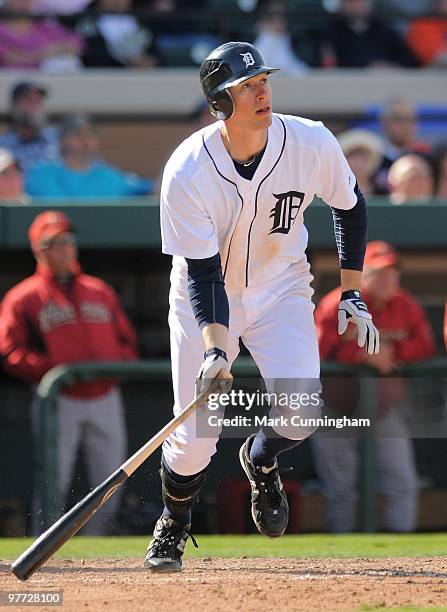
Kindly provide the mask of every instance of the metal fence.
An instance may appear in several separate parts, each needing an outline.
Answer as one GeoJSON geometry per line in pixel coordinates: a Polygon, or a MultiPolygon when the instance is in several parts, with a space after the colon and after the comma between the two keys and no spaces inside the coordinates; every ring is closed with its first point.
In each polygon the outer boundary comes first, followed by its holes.
{"type": "MultiPolygon", "coordinates": [[[[42,468],[41,477],[43,527],[48,527],[58,518],[59,506],[57,497],[57,408],[56,399],[59,392],[76,381],[85,381],[103,378],[112,378],[121,382],[152,382],[169,381],[171,377],[170,361],[165,360],[147,360],[132,362],[90,362],[58,366],[49,371],[43,378],[37,390],[41,403],[41,442],[40,447],[42,468]]],[[[361,444],[360,478],[361,498],[361,529],[366,532],[374,532],[376,528],[375,493],[374,429],[366,428],[362,431],[361,444]]],[[[373,369],[353,367],[333,362],[324,362],[321,368],[322,379],[333,376],[356,378],[359,384],[359,402],[363,417],[374,417],[377,406],[377,378],[373,369]]],[[[447,378],[447,358],[437,358],[428,361],[399,368],[396,375],[409,378],[426,377],[447,378]]],[[[256,365],[250,357],[239,357],[231,369],[236,378],[260,377],[256,365]]]]}

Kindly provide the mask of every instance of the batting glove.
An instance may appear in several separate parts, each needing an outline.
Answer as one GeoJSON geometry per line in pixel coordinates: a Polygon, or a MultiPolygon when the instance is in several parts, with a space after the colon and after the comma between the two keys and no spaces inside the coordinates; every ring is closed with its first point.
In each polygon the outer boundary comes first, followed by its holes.
{"type": "Polygon", "coordinates": [[[366,305],[363,301],[360,291],[354,290],[349,290],[342,293],[338,311],[338,334],[340,335],[345,332],[350,321],[358,327],[358,346],[363,347],[366,343],[366,348],[369,355],[378,354],[380,347],[379,332],[372,321],[372,317],[366,305]]]}
{"type": "Polygon", "coordinates": [[[222,378],[222,382],[220,384],[220,391],[227,394],[230,390],[232,385],[232,376],[229,370],[227,356],[225,352],[218,348],[214,347],[205,352],[204,356],[204,360],[198,372],[196,384],[196,396],[207,390],[214,378],[222,378]]]}

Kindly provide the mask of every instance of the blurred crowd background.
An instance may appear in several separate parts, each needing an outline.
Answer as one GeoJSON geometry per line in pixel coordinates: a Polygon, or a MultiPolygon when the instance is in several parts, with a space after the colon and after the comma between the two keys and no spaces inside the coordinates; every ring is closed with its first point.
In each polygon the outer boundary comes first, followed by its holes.
{"type": "MultiPolygon", "coordinates": [[[[334,131],[370,206],[370,240],[395,254],[371,287],[392,287],[390,301],[402,290],[411,294],[411,309],[400,302],[400,319],[409,334],[423,324],[431,349],[406,353],[399,361],[395,343],[404,339],[390,332],[390,346],[376,363],[367,364],[381,377],[390,376],[399,365],[435,358],[445,359],[447,284],[447,0],[64,0],[0,0],[0,299],[34,271],[36,263],[28,243],[28,228],[37,215],[47,209],[64,211],[73,223],[82,269],[106,281],[114,288],[136,332],[139,358],[162,363],[158,383],[123,383],[125,423],[122,427],[130,451],[169,419],[171,395],[168,372],[169,338],[167,319],[170,260],[159,253],[158,198],[163,167],[174,147],[190,133],[214,121],[201,96],[197,69],[207,53],[224,41],[241,40],[252,42],[262,51],[268,64],[280,67],[282,72],[272,78],[274,109],[321,120],[334,131]]],[[[20,535],[36,529],[36,500],[32,501],[33,480],[43,484],[37,471],[42,442],[32,425],[32,399],[38,379],[16,378],[2,347],[3,366],[0,372],[0,535],[20,535]]],[[[419,434],[410,446],[411,430],[399,430],[400,454],[388,446],[380,457],[397,466],[387,497],[396,493],[396,479],[403,483],[393,521],[378,523],[391,530],[446,529],[447,480],[443,466],[446,444],[442,427],[436,440],[419,434]]],[[[330,487],[337,475],[318,465],[318,457],[305,442],[295,452],[294,502],[296,509],[293,530],[354,530],[354,518],[345,511],[338,528],[323,511],[323,498],[330,505],[330,487]]],[[[249,529],[248,498],[231,457],[234,441],[228,440],[228,451],[221,453],[199,509],[199,531],[224,532],[232,528],[227,516],[237,490],[243,492],[239,529],[249,529]]],[[[98,532],[149,533],[152,519],[158,515],[157,460],[155,456],[114,506],[117,515],[111,525],[98,527],[98,532]]],[[[328,210],[323,218],[316,202],[307,218],[318,238],[309,247],[317,305],[338,283],[338,263],[328,210]]],[[[71,450],[69,483],[63,484],[68,504],[88,489],[89,468],[87,420],[71,450]]],[[[434,387],[413,393],[412,409],[438,418],[445,411],[445,371],[437,369],[434,387]]],[[[341,453],[352,458],[339,469],[351,471],[350,489],[336,492],[354,508],[354,473],[357,468],[351,443],[341,453]]],[[[385,404],[393,409],[405,396],[391,384],[385,404]]],[[[70,233],[56,248],[73,248],[75,239],[70,233]]],[[[335,350],[323,359],[346,363],[335,350]]],[[[0,309],[0,343],[5,314],[0,309]]],[[[108,457],[113,467],[113,447],[108,457]]],[[[334,466],[335,454],[326,463],[334,466]]]]}
{"type": "MultiPolygon", "coordinates": [[[[58,77],[72,75],[74,79],[97,70],[141,72],[142,79],[165,68],[196,68],[210,50],[224,41],[242,39],[252,42],[261,49],[269,63],[281,67],[281,76],[306,81],[306,76],[318,72],[329,75],[339,69],[365,69],[373,72],[395,70],[432,72],[439,74],[440,88],[447,62],[447,0],[420,0],[413,2],[397,0],[187,0],[180,2],[173,0],[96,0],[68,0],[62,3],[49,0],[4,0],[1,7],[0,40],[0,73],[18,76],[16,81],[8,80],[9,92],[4,115],[5,131],[0,135],[2,182],[8,182],[0,191],[2,200],[57,196],[61,197],[122,196],[158,192],[164,157],[152,161],[149,168],[134,158],[149,155],[141,149],[143,143],[134,141],[130,161],[124,162],[125,170],[145,174],[140,182],[137,177],[119,176],[119,168],[104,167],[106,151],[93,117],[68,117],[59,109],[50,121],[47,108],[55,89],[39,83],[39,75],[58,77]],[[78,164],[91,170],[90,180],[82,183],[70,171],[78,164]],[[114,183],[104,186],[110,173],[114,173],[114,183]]],[[[357,129],[340,135],[342,145],[358,175],[360,185],[367,195],[390,195],[395,205],[414,198],[443,197],[447,194],[447,169],[445,132],[447,109],[443,104],[416,104],[395,91],[379,104],[372,103],[354,117],[346,116],[334,126],[338,133],[349,127],[357,129]],[[394,161],[407,154],[411,154],[392,168],[394,161]]],[[[196,113],[199,125],[212,120],[197,93],[196,113]]],[[[123,166],[123,156],[116,153],[117,166],[123,166]]]]}
{"type": "Polygon", "coordinates": [[[193,65],[200,63],[204,50],[213,48],[221,40],[238,39],[254,41],[267,55],[274,55],[288,72],[298,75],[309,68],[364,67],[391,65],[409,67],[446,66],[445,21],[447,9],[445,0],[300,0],[70,0],[59,2],[55,0],[3,0],[0,52],[0,65],[5,68],[34,68],[50,72],[74,72],[88,68],[102,67],[111,68],[193,65]]]}

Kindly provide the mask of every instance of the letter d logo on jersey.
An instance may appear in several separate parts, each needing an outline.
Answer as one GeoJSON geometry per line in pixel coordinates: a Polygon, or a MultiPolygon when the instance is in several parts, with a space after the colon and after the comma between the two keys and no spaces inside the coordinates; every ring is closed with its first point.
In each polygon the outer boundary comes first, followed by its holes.
{"type": "Polygon", "coordinates": [[[240,54],[245,64],[246,69],[247,68],[256,64],[255,63],[253,56],[250,52],[248,52],[246,53],[240,54]]]}
{"type": "Polygon", "coordinates": [[[276,233],[288,234],[297,216],[304,199],[305,194],[301,192],[289,191],[289,192],[278,194],[272,194],[277,200],[276,205],[271,210],[269,218],[273,218],[273,226],[269,233],[269,234],[276,233]],[[294,199],[298,199],[300,203],[294,203],[294,199]]]}

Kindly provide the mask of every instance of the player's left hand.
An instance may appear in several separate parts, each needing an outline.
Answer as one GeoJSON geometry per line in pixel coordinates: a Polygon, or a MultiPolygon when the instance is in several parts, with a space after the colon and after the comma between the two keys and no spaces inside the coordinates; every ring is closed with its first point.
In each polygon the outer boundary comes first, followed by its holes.
{"type": "Polygon", "coordinates": [[[196,384],[196,397],[201,393],[207,390],[213,379],[218,378],[222,380],[218,390],[223,393],[228,393],[231,388],[233,378],[229,370],[229,366],[226,353],[220,349],[216,348],[212,348],[207,351],[204,356],[204,360],[198,372],[196,384]]]}
{"type": "Polygon", "coordinates": [[[366,305],[363,301],[360,291],[356,290],[349,290],[342,293],[338,311],[338,334],[341,335],[346,331],[350,322],[357,325],[358,336],[357,337],[358,346],[363,347],[366,343],[366,348],[369,355],[377,354],[380,349],[379,331],[374,324],[371,316],[366,305]]]}

